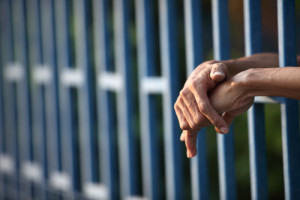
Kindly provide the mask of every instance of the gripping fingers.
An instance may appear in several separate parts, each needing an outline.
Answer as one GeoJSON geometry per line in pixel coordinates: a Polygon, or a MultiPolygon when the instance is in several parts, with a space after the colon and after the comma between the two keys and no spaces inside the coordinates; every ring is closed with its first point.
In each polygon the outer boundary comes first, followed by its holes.
{"type": "Polygon", "coordinates": [[[199,111],[196,100],[195,99],[193,93],[188,90],[182,90],[180,94],[181,98],[182,98],[184,103],[190,114],[193,122],[194,122],[193,127],[191,127],[193,130],[202,128],[201,127],[201,124],[203,124],[203,120],[206,119],[199,111]]]}
{"type": "Polygon", "coordinates": [[[177,117],[179,121],[180,127],[182,130],[185,130],[190,128],[187,121],[184,116],[181,110],[181,108],[177,105],[177,101],[175,105],[176,106],[174,106],[177,117]]]}
{"type": "Polygon", "coordinates": [[[220,116],[212,106],[210,103],[206,93],[203,92],[199,87],[195,86],[196,87],[191,88],[191,90],[193,93],[197,102],[199,110],[209,121],[223,133],[228,133],[228,126],[224,119],[220,116]]]}
{"type": "Polygon", "coordinates": [[[178,104],[183,114],[189,125],[189,129],[196,130],[198,128],[197,124],[194,120],[193,117],[188,108],[185,104],[182,98],[180,98],[178,102],[178,104]]]}

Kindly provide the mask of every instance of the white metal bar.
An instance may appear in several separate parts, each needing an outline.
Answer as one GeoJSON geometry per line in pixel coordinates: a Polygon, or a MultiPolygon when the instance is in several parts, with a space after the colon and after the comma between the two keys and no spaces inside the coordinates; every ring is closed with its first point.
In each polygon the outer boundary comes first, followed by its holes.
{"type": "Polygon", "coordinates": [[[52,79],[52,75],[53,77],[50,67],[47,65],[43,65],[39,66],[36,66],[33,72],[33,79],[36,83],[40,84],[44,84],[45,85],[50,83],[52,79]]]}
{"type": "Polygon", "coordinates": [[[70,86],[78,87],[82,86],[82,85],[84,81],[84,77],[82,71],[80,69],[76,69],[66,68],[64,70],[63,68],[60,79],[64,86],[65,85],[67,87],[72,87],[70,86]]]}
{"type": "Polygon", "coordinates": [[[28,180],[30,180],[36,183],[41,183],[43,179],[43,175],[41,166],[37,163],[35,162],[25,161],[22,165],[21,171],[24,177],[28,180]]]}
{"type": "Polygon", "coordinates": [[[98,78],[98,83],[101,89],[102,88],[103,90],[120,91],[123,87],[123,79],[121,75],[120,74],[105,72],[103,74],[102,72],[98,78]]]}
{"type": "Polygon", "coordinates": [[[7,65],[6,66],[4,69],[4,74],[5,80],[9,81],[13,81],[17,82],[22,80],[24,76],[24,71],[22,65],[19,63],[11,63],[7,65]]]}
{"type": "Polygon", "coordinates": [[[160,94],[166,92],[168,88],[168,83],[166,78],[158,77],[149,77],[147,78],[143,78],[141,81],[141,92],[146,93],[155,93],[160,94]]]}
{"type": "Polygon", "coordinates": [[[49,182],[52,187],[58,190],[65,191],[70,191],[72,187],[72,185],[71,180],[68,173],[55,171],[51,173],[49,182]]]}

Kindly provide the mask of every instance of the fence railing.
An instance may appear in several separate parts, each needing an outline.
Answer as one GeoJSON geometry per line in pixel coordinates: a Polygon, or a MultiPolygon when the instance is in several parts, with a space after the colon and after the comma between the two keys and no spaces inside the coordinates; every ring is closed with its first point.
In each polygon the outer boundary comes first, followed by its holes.
{"type": "MultiPolygon", "coordinates": [[[[0,0],[0,67],[0,199],[164,199],[185,199],[189,196],[193,199],[208,199],[210,195],[205,130],[199,132],[198,143],[198,156],[190,160],[190,188],[191,196],[188,195],[184,186],[186,175],[179,136],[180,129],[173,108],[179,89],[180,68],[178,60],[177,13],[176,1],[168,0],[155,1],[151,0],[92,0],[0,0]],[[135,18],[136,46],[132,44],[132,29],[131,19],[134,12],[135,18]],[[137,69],[132,54],[136,48],[137,54],[137,69]],[[161,75],[158,75],[156,65],[161,65],[161,75]],[[161,138],[162,131],[163,148],[159,142],[161,138]],[[159,45],[160,56],[156,51],[158,48],[154,45],[159,45]],[[155,21],[158,14],[158,27],[155,21]]],[[[281,104],[282,136],[285,199],[300,199],[300,144],[298,118],[298,101],[284,98],[258,98],[248,114],[251,191],[252,199],[268,199],[268,186],[264,113],[264,103],[271,102],[281,104]]],[[[202,35],[204,31],[201,10],[202,1],[183,0],[186,62],[187,75],[200,63],[204,61],[204,53],[202,35]]],[[[295,20],[295,0],[278,0],[278,25],[280,66],[296,66],[295,20]]],[[[237,199],[236,189],[233,127],[229,135],[217,135],[220,199],[237,199]]],[[[214,59],[220,60],[230,59],[228,4],[227,0],[212,0],[212,14],[214,59]]],[[[261,51],[261,12],[259,0],[244,0],[245,47],[247,56],[261,51]]]]}

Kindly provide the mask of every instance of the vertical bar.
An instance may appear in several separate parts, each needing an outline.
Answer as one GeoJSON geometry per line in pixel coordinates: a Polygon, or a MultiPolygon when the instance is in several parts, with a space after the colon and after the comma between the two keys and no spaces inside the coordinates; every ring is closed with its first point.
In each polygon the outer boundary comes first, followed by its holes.
{"type": "Polygon", "coordinates": [[[156,119],[157,114],[155,111],[155,103],[153,97],[148,96],[149,94],[144,92],[141,86],[147,75],[153,75],[154,73],[155,56],[153,30],[154,32],[153,15],[154,11],[153,4],[157,3],[150,0],[136,0],[137,37],[138,51],[139,82],[140,84],[139,93],[140,97],[141,129],[142,165],[143,173],[143,186],[144,196],[150,199],[159,199],[162,195],[159,189],[162,187],[159,180],[161,173],[159,173],[157,144],[158,138],[155,130],[157,126],[156,119]]]}
{"type": "Polygon", "coordinates": [[[162,73],[165,78],[166,78],[168,87],[167,91],[163,95],[163,100],[164,114],[163,112],[164,125],[165,159],[166,176],[167,192],[167,199],[182,199],[182,167],[181,163],[180,142],[177,137],[174,137],[174,135],[180,132],[175,112],[173,106],[176,100],[179,91],[178,76],[177,50],[176,25],[176,8],[175,1],[169,0],[161,0],[159,3],[159,19],[160,35],[161,55],[162,61],[161,59],[162,73]]]}
{"type": "MultiPolygon", "coordinates": [[[[22,0],[13,1],[12,7],[13,21],[13,31],[15,59],[15,63],[18,63],[22,68],[23,74],[22,79],[17,82],[17,96],[18,122],[17,126],[18,134],[19,155],[19,165],[23,164],[24,162],[32,159],[31,144],[32,135],[31,134],[31,120],[30,109],[31,111],[29,81],[30,81],[29,72],[27,46],[27,38],[26,15],[25,2],[22,0]]],[[[20,184],[23,194],[30,198],[30,189],[28,183],[26,184],[20,184]]],[[[20,175],[20,182],[24,181],[20,175]]],[[[20,170],[20,166],[18,166],[18,174],[20,170]]]]}
{"type": "MultiPolygon", "coordinates": [[[[117,162],[115,138],[113,137],[114,133],[113,114],[113,107],[112,98],[107,91],[106,91],[100,87],[97,90],[97,97],[99,122],[100,126],[99,133],[99,142],[100,148],[99,148],[101,160],[101,181],[105,183],[108,188],[108,194],[111,199],[119,199],[119,193],[117,183],[117,179],[118,169],[117,162]]],[[[109,32],[108,13],[108,4],[109,0],[94,0],[93,4],[94,9],[95,33],[95,51],[97,76],[100,77],[101,73],[105,73],[112,65],[109,54],[110,49],[111,39],[109,32]]]]}
{"type": "Polygon", "coordinates": [[[59,82],[59,99],[61,124],[60,128],[61,131],[60,138],[62,146],[62,164],[61,169],[63,173],[67,173],[69,183],[64,190],[71,190],[70,198],[72,198],[74,190],[80,187],[79,186],[78,176],[79,172],[78,163],[78,159],[76,155],[76,147],[74,122],[72,122],[72,115],[75,115],[74,111],[72,110],[73,104],[71,97],[71,93],[70,88],[64,85],[61,79],[61,76],[64,70],[70,68],[71,63],[70,46],[70,23],[69,19],[70,15],[70,2],[67,0],[55,0],[55,21],[56,37],[57,57],[57,61],[58,73],[60,78],[59,82]]]}
{"type": "MultiPolygon", "coordinates": [[[[33,145],[33,162],[41,167],[41,176],[38,181],[34,182],[34,198],[45,199],[45,186],[45,179],[47,170],[46,153],[46,138],[45,140],[46,130],[45,107],[44,108],[45,99],[44,88],[45,87],[34,81],[32,83],[32,102],[33,122],[33,135],[32,139],[33,145]]],[[[41,67],[43,62],[43,55],[41,25],[41,21],[40,0],[26,0],[27,5],[28,21],[28,31],[29,35],[28,39],[29,61],[30,70],[33,72],[39,67],[41,67]]]]}
{"type": "MultiPolygon", "coordinates": [[[[268,187],[266,155],[265,132],[264,108],[263,104],[254,104],[248,112],[249,136],[250,167],[251,189],[251,193],[252,199],[268,199],[268,187]]],[[[261,51],[261,17],[260,0],[244,0],[245,36],[245,42],[246,56],[250,56],[252,54],[257,53],[261,51]]]]}
{"type": "Polygon", "coordinates": [[[117,98],[118,131],[119,135],[119,142],[120,146],[119,150],[120,164],[120,174],[121,194],[123,198],[128,196],[137,194],[138,190],[137,183],[137,176],[136,169],[137,171],[136,150],[136,140],[133,128],[134,101],[133,94],[134,85],[132,83],[134,77],[132,76],[133,66],[131,60],[131,51],[129,37],[129,10],[130,2],[127,0],[113,0],[114,5],[115,45],[116,67],[117,73],[121,74],[122,80],[123,90],[118,91],[117,98]]]}
{"type": "MultiPolygon", "coordinates": [[[[298,123],[299,118],[298,113],[298,101],[286,98],[285,103],[281,104],[282,122],[282,135],[283,157],[284,174],[285,194],[285,199],[300,199],[300,172],[298,168],[300,161],[300,148],[299,144],[300,140],[299,135],[299,127],[298,123]]],[[[295,0],[277,0],[278,14],[279,58],[280,67],[291,66],[297,66],[296,57],[296,47],[295,24],[295,0]]]]}
{"type": "MultiPolygon", "coordinates": [[[[13,166],[10,166],[13,168],[12,172],[15,173],[17,165],[17,152],[18,152],[16,144],[17,138],[17,131],[16,127],[17,123],[16,94],[16,84],[6,78],[4,85],[4,103],[5,111],[4,109],[5,115],[5,131],[6,139],[5,144],[6,155],[12,160],[13,166]]],[[[14,48],[12,19],[12,13],[11,2],[8,0],[2,1],[2,15],[5,28],[3,31],[4,35],[2,43],[2,51],[6,53],[4,56],[5,64],[6,62],[5,70],[7,70],[14,61],[15,56],[14,48]]],[[[18,185],[16,181],[18,178],[18,176],[14,174],[8,174],[6,177],[6,185],[7,183],[6,192],[6,198],[18,198],[18,185]],[[9,182],[12,185],[8,185],[9,182]]]]}
{"type": "MultiPolygon", "coordinates": [[[[185,29],[186,50],[187,66],[187,78],[194,69],[196,67],[203,61],[203,53],[202,46],[203,48],[202,37],[202,30],[201,1],[184,0],[184,5],[185,29]]],[[[197,144],[198,154],[196,158],[192,158],[191,161],[192,199],[208,199],[209,195],[208,183],[208,179],[207,175],[208,173],[207,166],[206,143],[206,138],[205,131],[204,129],[198,133],[198,139],[197,144]]]]}
{"type": "Polygon", "coordinates": [[[79,88],[79,123],[80,153],[82,176],[82,184],[89,183],[95,181],[96,177],[96,171],[94,162],[96,162],[93,155],[95,151],[93,136],[94,132],[93,115],[94,110],[92,101],[93,99],[92,94],[93,90],[92,86],[91,65],[89,61],[88,30],[88,1],[75,0],[74,3],[75,29],[75,52],[76,56],[75,59],[76,67],[80,69],[83,74],[84,80],[83,85],[79,88]]]}
{"type": "MultiPolygon", "coordinates": [[[[4,149],[5,143],[5,138],[4,119],[4,100],[3,102],[4,95],[3,91],[4,79],[3,74],[5,62],[4,64],[4,53],[2,47],[3,33],[3,29],[5,29],[4,25],[3,27],[2,16],[0,19],[0,154],[3,155],[4,155],[5,151],[5,147],[4,149]]],[[[5,197],[5,184],[4,177],[2,173],[0,173],[0,199],[4,199],[5,197]]],[[[0,1],[0,11],[2,14],[2,1],[0,1]]]]}
{"type": "Polygon", "coordinates": [[[57,71],[55,49],[55,41],[53,13],[53,0],[43,0],[40,7],[42,15],[41,17],[42,31],[42,43],[43,49],[44,67],[49,69],[49,74],[51,77],[50,82],[46,83],[45,90],[46,88],[45,94],[46,124],[47,132],[46,136],[47,142],[48,175],[55,171],[59,170],[59,154],[60,150],[59,139],[59,119],[57,85],[57,71]]]}
{"type": "Polygon", "coordinates": [[[254,104],[248,112],[249,139],[250,163],[251,193],[252,199],[268,199],[268,188],[267,169],[266,156],[265,135],[265,131],[264,109],[263,104],[254,104]]]}
{"type": "MultiPolygon", "coordinates": [[[[234,140],[233,129],[231,126],[230,132],[226,135],[217,134],[218,150],[219,175],[220,191],[220,199],[225,200],[229,200],[236,199],[235,171],[234,164],[234,140]]],[[[229,58],[230,51],[229,44],[229,29],[228,25],[229,21],[228,14],[228,0],[212,0],[213,18],[213,33],[214,55],[215,60],[224,60],[229,58]]]]}

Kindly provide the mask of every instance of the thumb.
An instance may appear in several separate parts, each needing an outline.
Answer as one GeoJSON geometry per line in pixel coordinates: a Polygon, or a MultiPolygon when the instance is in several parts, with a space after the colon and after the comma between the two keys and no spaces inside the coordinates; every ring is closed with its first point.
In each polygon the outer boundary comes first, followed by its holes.
{"type": "Polygon", "coordinates": [[[217,82],[219,82],[225,79],[225,78],[227,71],[227,66],[225,64],[221,63],[216,63],[212,64],[212,66],[210,74],[211,79],[212,79],[217,82]]]}

